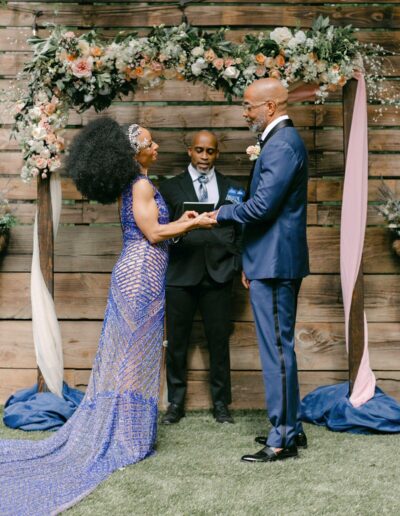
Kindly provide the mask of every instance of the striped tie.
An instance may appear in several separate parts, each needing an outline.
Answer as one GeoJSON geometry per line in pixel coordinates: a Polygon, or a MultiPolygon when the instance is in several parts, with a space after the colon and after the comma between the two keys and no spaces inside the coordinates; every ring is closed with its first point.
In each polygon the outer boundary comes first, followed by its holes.
{"type": "Polygon", "coordinates": [[[199,184],[200,182],[199,195],[199,201],[202,202],[206,202],[208,199],[208,193],[206,185],[209,181],[209,180],[208,176],[204,175],[200,175],[198,178],[199,184]]]}

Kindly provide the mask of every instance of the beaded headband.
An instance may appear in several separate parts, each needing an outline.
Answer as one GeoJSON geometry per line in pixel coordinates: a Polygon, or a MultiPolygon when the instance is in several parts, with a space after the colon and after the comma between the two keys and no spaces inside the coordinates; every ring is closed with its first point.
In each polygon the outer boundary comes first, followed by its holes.
{"type": "Polygon", "coordinates": [[[140,149],[140,145],[137,139],[141,132],[141,127],[137,124],[133,124],[128,127],[127,131],[127,135],[132,149],[134,150],[135,154],[137,154],[138,153],[140,149]]]}

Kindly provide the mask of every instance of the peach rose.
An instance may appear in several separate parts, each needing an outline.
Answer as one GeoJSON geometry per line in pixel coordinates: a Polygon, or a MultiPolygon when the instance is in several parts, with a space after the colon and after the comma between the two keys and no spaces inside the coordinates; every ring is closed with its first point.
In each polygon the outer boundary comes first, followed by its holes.
{"type": "Polygon", "coordinates": [[[48,144],[52,144],[56,141],[56,137],[54,133],[48,133],[45,138],[45,139],[48,144]]]}
{"type": "Polygon", "coordinates": [[[72,54],[67,54],[66,59],[67,61],[72,62],[76,60],[77,58],[77,56],[72,54]]]}
{"type": "Polygon", "coordinates": [[[225,67],[229,67],[233,65],[234,63],[234,59],[230,58],[226,58],[224,61],[224,63],[225,67]]]}
{"type": "Polygon", "coordinates": [[[48,103],[44,108],[44,112],[48,115],[50,116],[51,115],[55,112],[56,108],[56,106],[52,103],[48,103]]]}
{"type": "Polygon", "coordinates": [[[45,169],[47,166],[47,159],[46,159],[42,157],[38,156],[37,158],[36,156],[35,163],[36,167],[41,170],[45,169]]]}
{"type": "Polygon", "coordinates": [[[204,59],[208,62],[213,62],[216,58],[217,57],[215,53],[212,49],[208,49],[204,54],[204,59]]]}
{"type": "Polygon", "coordinates": [[[100,47],[96,46],[92,47],[91,46],[90,53],[93,57],[100,57],[103,53],[102,49],[100,47]]]}
{"type": "Polygon", "coordinates": [[[347,80],[345,77],[345,76],[341,75],[338,81],[338,85],[342,87],[346,84],[347,80]]]}
{"type": "Polygon", "coordinates": [[[280,54],[275,58],[275,62],[278,67],[280,67],[284,66],[285,62],[285,58],[280,54]]]}
{"type": "Polygon", "coordinates": [[[154,61],[151,63],[151,67],[153,71],[158,72],[158,73],[162,71],[163,67],[162,64],[156,61],[154,61]]]}
{"type": "Polygon", "coordinates": [[[279,71],[275,69],[275,70],[270,71],[269,75],[271,78],[280,79],[281,77],[281,75],[279,71]]]}
{"type": "Polygon", "coordinates": [[[255,56],[255,61],[260,65],[264,65],[266,61],[266,56],[264,54],[260,53],[255,56]]]}
{"type": "Polygon", "coordinates": [[[224,64],[224,60],[221,58],[216,58],[218,59],[214,59],[212,63],[217,70],[221,70],[223,68],[224,64]]]}
{"type": "Polygon", "coordinates": [[[274,58],[270,57],[267,57],[264,64],[266,68],[272,68],[274,65],[274,58]]]}

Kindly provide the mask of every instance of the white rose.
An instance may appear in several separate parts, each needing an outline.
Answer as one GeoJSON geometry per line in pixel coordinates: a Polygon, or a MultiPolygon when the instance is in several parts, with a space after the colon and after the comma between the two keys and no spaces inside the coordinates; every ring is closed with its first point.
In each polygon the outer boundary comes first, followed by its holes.
{"type": "Polygon", "coordinates": [[[295,38],[298,43],[298,44],[302,44],[306,42],[307,38],[305,33],[304,32],[300,30],[295,33],[295,38]]]}
{"type": "Polygon", "coordinates": [[[311,38],[307,38],[306,41],[306,45],[308,49],[310,49],[314,48],[314,40],[311,38]]]}
{"type": "Polygon", "coordinates": [[[35,107],[29,110],[29,117],[33,120],[38,120],[41,118],[42,112],[40,108],[41,107],[36,106],[35,107]]]}
{"type": "Polygon", "coordinates": [[[32,134],[33,138],[37,140],[41,140],[45,138],[47,134],[45,129],[43,127],[39,126],[35,126],[32,130],[32,134]]]}
{"type": "Polygon", "coordinates": [[[90,46],[88,42],[84,40],[79,40],[78,45],[79,49],[80,49],[83,56],[89,56],[90,52],[90,46]]]}
{"type": "Polygon", "coordinates": [[[249,65],[243,72],[243,74],[245,78],[249,78],[253,76],[257,68],[257,66],[255,65],[249,65]]]}
{"type": "Polygon", "coordinates": [[[46,148],[45,148],[40,152],[40,156],[46,159],[50,158],[50,151],[46,148]]]}
{"type": "Polygon", "coordinates": [[[270,33],[270,39],[274,40],[278,45],[284,45],[288,43],[292,37],[292,32],[286,27],[281,27],[276,29],[270,33]]]}
{"type": "Polygon", "coordinates": [[[194,47],[191,52],[191,54],[195,57],[199,57],[203,55],[204,53],[204,48],[199,46],[198,47],[194,47]]]}
{"type": "Polygon", "coordinates": [[[240,74],[240,72],[236,67],[232,66],[228,66],[224,71],[222,75],[227,79],[236,79],[240,74]]]}
{"type": "Polygon", "coordinates": [[[206,68],[207,68],[208,65],[203,58],[200,58],[196,60],[196,62],[191,65],[191,70],[193,74],[193,75],[198,76],[201,74],[203,69],[206,68]]]}

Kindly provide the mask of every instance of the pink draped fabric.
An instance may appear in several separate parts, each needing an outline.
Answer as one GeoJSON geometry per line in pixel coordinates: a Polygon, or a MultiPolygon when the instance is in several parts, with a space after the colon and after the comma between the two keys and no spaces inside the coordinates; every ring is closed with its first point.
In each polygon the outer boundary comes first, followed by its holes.
{"type": "MultiPolygon", "coordinates": [[[[340,264],[342,291],[345,315],[346,348],[348,352],[349,340],[349,324],[352,295],[360,267],[364,243],[367,213],[368,189],[368,125],[366,87],[364,77],[360,72],[355,77],[358,81],[350,134],[346,164],[342,204],[340,242],[340,264]]],[[[368,340],[368,329],[366,317],[364,312],[364,347],[362,359],[354,385],[350,401],[355,408],[362,405],[374,396],[376,380],[369,363],[368,340]]]]}
{"type": "MultiPolygon", "coordinates": [[[[354,77],[358,80],[356,96],[353,113],[345,171],[341,218],[340,249],[340,261],[341,279],[345,318],[346,349],[348,353],[349,339],[349,323],[352,295],[360,267],[363,249],[367,214],[368,188],[368,126],[366,88],[364,76],[358,72],[354,77]]],[[[350,399],[351,404],[355,407],[359,407],[373,397],[375,392],[375,377],[370,367],[368,347],[368,329],[366,317],[364,312],[364,349],[362,359],[350,399]]],[[[315,94],[318,87],[312,84],[301,84],[289,92],[289,102],[298,102],[315,99],[315,94]]]]}

